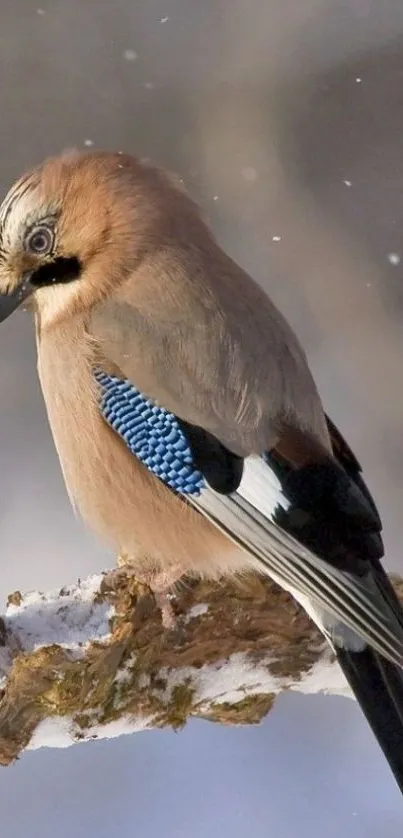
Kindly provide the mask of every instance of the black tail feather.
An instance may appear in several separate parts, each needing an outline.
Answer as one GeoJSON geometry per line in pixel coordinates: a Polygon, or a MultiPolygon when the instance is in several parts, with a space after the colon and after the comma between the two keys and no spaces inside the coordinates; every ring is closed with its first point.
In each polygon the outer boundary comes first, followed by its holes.
{"type": "Polygon", "coordinates": [[[363,651],[353,652],[339,648],[335,649],[338,662],[390,766],[400,791],[403,793],[403,671],[367,647],[363,651]]]}

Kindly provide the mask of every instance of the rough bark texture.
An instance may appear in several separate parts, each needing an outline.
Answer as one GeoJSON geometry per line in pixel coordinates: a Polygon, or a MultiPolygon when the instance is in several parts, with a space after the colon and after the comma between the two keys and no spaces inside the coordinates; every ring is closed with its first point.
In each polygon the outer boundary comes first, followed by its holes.
{"type": "Polygon", "coordinates": [[[61,744],[54,730],[63,726],[63,744],[133,731],[153,727],[181,728],[191,716],[226,724],[250,724],[259,722],[271,709],[275,696],[286,689],[349,695],[349,688],[317,630],[293,600],[270,581],[251,577],[240,582],[213,584],[204,582],[184,584],[171,601],[178,619],[175,629],[164,630],[152,594],[121,572],[114,571],[51,594],[10,595],[0,626],[0,668],[2,672],[0,711],[0,764],[9,765],[27,748],[61,744]]]}

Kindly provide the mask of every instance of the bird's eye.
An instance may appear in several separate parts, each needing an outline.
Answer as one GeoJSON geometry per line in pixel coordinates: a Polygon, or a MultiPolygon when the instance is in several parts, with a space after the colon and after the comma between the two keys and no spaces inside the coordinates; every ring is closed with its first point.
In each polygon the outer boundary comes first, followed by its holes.
{"type": "Polygon", "coordinates": [[[48,226],[39,226],[29,232],[25,240],[25,247],[28,252],[39,255],[46,255],[52,251],[54,240],[54,233],[48,226]]]}

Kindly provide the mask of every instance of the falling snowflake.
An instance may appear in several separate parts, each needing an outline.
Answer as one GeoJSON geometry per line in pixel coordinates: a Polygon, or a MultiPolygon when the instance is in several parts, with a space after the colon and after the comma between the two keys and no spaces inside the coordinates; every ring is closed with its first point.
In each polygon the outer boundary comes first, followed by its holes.
{"type": "Polygon", "coordinates": [[[123,52],[123,56],[125,60],[132,62],[136,61],[138,57],[137,53],[132,49],[127,49],[123,52]]]}

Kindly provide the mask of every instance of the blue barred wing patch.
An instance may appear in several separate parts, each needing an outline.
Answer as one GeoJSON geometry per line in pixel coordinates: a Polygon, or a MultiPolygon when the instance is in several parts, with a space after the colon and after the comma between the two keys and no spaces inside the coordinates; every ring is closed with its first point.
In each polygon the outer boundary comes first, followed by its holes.
{"type": "Polygon", "coordinates": [[[124,441],[131,452],[154,474],[172,489],[182,494],[198,496],[205,485],[203,476],[193,463],[191,450],[175,416],[152,402],[143,395],[126,379],[120,379],[97,370],[93,373],[100,388],[100,409],[105,420],[124,441]]]}

